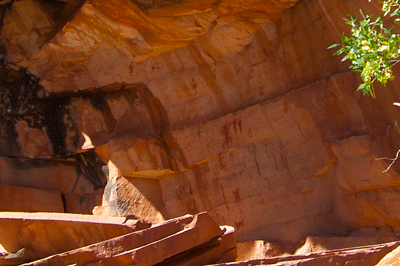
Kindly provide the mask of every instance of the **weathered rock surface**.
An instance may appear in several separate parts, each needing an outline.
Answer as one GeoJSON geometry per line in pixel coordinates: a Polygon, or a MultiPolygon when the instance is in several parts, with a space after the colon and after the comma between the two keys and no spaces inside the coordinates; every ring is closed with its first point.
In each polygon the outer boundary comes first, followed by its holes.
{"type": "Polygon", "coordinates": [[[166,265],[202,265],[217,262],[221,260],[232,261],[236,258],[236,240],[233,228],[228,226],[220,227],[205,213],[201,213],[193,216],[188,215],[171,220],[155,225],[150,228],[128,234],[91,245],[52,256],[23,265],[68,265],[72,264],[83,265],[128,265],[133,263],[136,265],[155,265],[159,263],[166,265]]]}
{"type": "Polygon", "coordinates": [[[25,69],[1,59],[0,66],[0,73],[1,79],[0,88],[0,166],[1,172],[0,181],[2,193],[0,204],[2,210],[17,211],[46,211],[86,213],[91,213],[94,206],[100,203],[98,193],[106,183],[100,168],[104,164],[99,161],[89,152],[82,155],[78,154],[62,158],[58,157],[76,152],[79,139],[74,138],[74,128],[67,116],[66,105],[70,99],[59,99],[43,100],[39,96],[43,88],[38,84],[38,78],[31,74],[25,69]]]}
{"type": "MultiPolygon", "coordinates": [[[[1,155],[31,158],[61,159],[60,170],[71,157],[87,155],[93,149],[106,166],[107,184],[96,172],[96,167],[82,159],[79,169],[93,190],[87,193],[75,190],[67,193],[67,185],[58,187],[54,193],[64,200],[63,206],[77,206],[79,201],[88,197],[86,207],[68,207],[67,211],[87,210],[104,190],[103,203],[94,210],[96,214],[135,217],[154,223],[183,215],[207,211],[217,224],[234,226],[240,241],[261,239],[282,242],[294,246],[307,236],[327,234],[343,236],[361,228],[390,227],[395,233],[400,231],[399,196],[397,192],[400,178],[395,167],[385,172],[390,161],[377,159],[383,157],[393,157],[400,143],[397,122],[400,117],[392,102],[399,97],[394,84],[389,84],[384,91],[377,88],[377,100],[363,98],[355,91],[360,81],[358,76],[350,72],[326,47],[340,41],[341,32],[347,29],[341,17],[357,13],[360,7],[367,12],[376,12],[376,6],[358,1],[335,1],[301,0],[294,6],[295,1],[188,1],[184,2],[109,0],[72,1],[61,6],[63,17],[57,20],[50,8],[42,12],[44,6],[55,8],[53,4],[40,1],[23,0],[6,11],[1,39],[7,49],[6,57],[28,70],[7,63],[2,67],[15,77],[1,84],[5,111],[0,133],[1,155]],[[19,74],[31,83],[19,86],[21,93],[9,93],[19,74]],[[16,105],[9,103],[11,99],[20,99],[26,91],[31,93],[16,105]],[[32,9],[30,14],[22,15],[24,4],[32,9]]],[[[15,185],[19,169],[15,169],[9,184],[15,185]]],[[[53,186],[58,186],[61,175],[54,174],[53,186]]],[[[342,256],[358,256],[357,250],[342,256]]],[[[306,258],[313,263],[322,258],[306,258]]]]}
{"type": "Polygon", "coordinates": [[[79,172],[76,162],[72,161],[65,161],[33,159],[24,159],[0,157],[0,171],[1,169],[0,183],[9,185],[32,188],[51,190],[56,190],[62,193],[69,193],[80,190],[89,194],[93,192],[93,186],[88,182],[85,184],[81,182],[81,187],[76,187],[79,178],[83,178],[79,172]]]}
{"type": "Polygon", "coordinates": [[[236,261],[245,261],[259,259],[266,259],[264,258],[283,256],[285,247],[283,243],[277,242],[269,242],[261,240],[254,240],[256,241],[241,242],[237,243],[237,252],[238,256],[236,261]]]}
{"type": "Polygon", "coordinates": [[[91,164],[90,157],[85,158],[79,156],[74,158],[70,158],[66,160],[58,159],[40,159],[20,158],[0,157],[0,166],[1,174],[0,178],[1,194],[0,209],[11,211],[46,211],[82,213],[91,214],[94,206],[101,204],[103,189],[101,189],[102,185],[106,181],[98,179],[103,175],[98,170],[97,174],[91,164]]]}
{"type": "Polygon", "coordinates": [[[24,249],[22,249],[14,253],[0,252],[0,265],[19,265],[24,263],[25,262],[35,260],[39,257],[33,253],[28,250],[24,249]]]}
{"type": "MultiPolygon", "coordinates": [[[[115,210],[108,212],[121,215],[134,214],[150,220],[167,219],[183,214],[207,210],[219,224],[235,224],[239,239],[247,240],[261,237],[296,242],[308,234],[317,233],[346,234],[347,230],[365,227],[378,227],[387,225],[385,218],[376,214],[371,214],[376,220],[370,222],[362,209],[371,204],[378,206],[385,203],[374,202],[362,193],[387,187],[396,186],[397,174],[393,171],[382,174],[388,163],[375,160],[378,146],[382,144],[380,139],[373,140],[365,134],[367,128],[362,112],[351,95],[338,89],[334,84],[345,81],[359,82],[349,73],[344,73],[309,85],[299,90],[288,93],[276,100],[253,106],[232,114],[198,125],[175,131],[164,137],[168,149],[161,149],[163,143],[158,140],[136,142],[134,138],[118,138],[95,150],[105,158],[111,161],[116,171],[110,171],[108,190],[115,191],[114,198],[105,198],[104,204],[115,210]],[[336,122],[340,119],[327,120],[332,117],[317,111],[322,109],[340,113],[346,130],[336,122]],[[302,99],[311,94],[319,94],[320,103],[307,103],[302,99]],[[255,208],[263,208],[263,212],[253,215],[255,208]],[[289,207],[299,201],[303,203],[294,209],[289,207]],[[294,213],[301,219],[292,220],[294,213]],[[351,137],[355,131],[362,135],[351,137]],[[330,142],[331,151],[325,149],[330,142]],[[343,200],[352,205],[344,205],[343,200]],[[140,205],[135,203],[142,198],[140,205]],[[382,188],[373,184],[382,184],[382,188]],[[342,98],[339,102],[334,98],[342,98]],[[350,175],[354,172],[357,176],[350,175]],[[287,227],[283,226],[288,221],[287,227]]],[[[394,211],[385,211],[389,217],[396,215],[394,211]]],[[[386,196],[395,198],[395,193],[386,196]]]]}
{"type": "Polygon", "coordinates": [[[9,253],[14,253],[24,248],[34,254],[36,258],[41,258],[58,253],[81,247],[139,230],[149,227],[149,224],[145,224],[138,222],[125,224],[127,219],[120,217],[100,217],[89,215],[66,214],[60,213],[20,213],[2,212],[0,215],[0,245],[9,253]]]}
{"type": "Polygon", "coordinates": [[[398,237],[363,237],[307,237],[303,246],[296,250],[295,254],[303,255],[312,253],[323,252],[329,250],[352,248],[379,244],[393,242],[400,240],[398,237]]]}
{"type": "Polygon", "coordinates": [[[299,255],[285,256],[265,259],[236,262],[220,264],[213,264],[220,266],[228,266],[271,265],[277,266],[300,265],[336,265],[351,265],[374,266],[387,254],[391,254],[392,251],[397,249],[400,244],[399,242],[388,243],[368,246],[353,248],[355,249],[340,249],[324,252],[313,253],[306,255],[299,255]]]}
{"type": "Polygon", "coordinates": [[[40,211],[53,212],[64,212],[64,208],[62,200],[61,193],[55,191],[30,188],[19,187],[7,185],[0,184],[0,211],[19,211],[36,212],[40,211]]]}
{"type": "Polygon", "coordinates": [[[116,239],[112,239],[108,241],[94,244],[89,246],[48,257],[35,263],[38,264],[56,264],[87,263],[102,259],[106,256],[112,256],[129,250],[135,248],[146,245],[150,243],[172,235],[184,229],[186,225],[193,221],[193,217],[188,215],[171,220],[161,224],[157,224],[148,229],[138,232],[127,234],[116,239]],[[109,249],[109,247],[114,247],[116,248],[109,249]]]}
{"type": "Polygon", "coordinates": [[[381,228],[365,228],[354,231],[348,236],[344,237],[335,237],[331,236],[321,237],[311,236],[293,245],[280,242],[272,242],[261,240],[242,242],[237,243],[237,252],[238,256],[236,261],[244,261],[269,258],[274,257],[279,257],[291,255],[307,255],[313,253],[321,253],[332,250],[343,249],[355,249],[359,247],[399,241],[399,237],[395,236],[391,229],[387,227],[381,228]]]}
{"type": "Polygon", "coordinates": [[[108,258],[104,258],[98,265],[107,265],[118,264],[127,265],[131,264],[146,265],[154,265],[178,254],[212,240],[212,239],[222,235],[222,232],[215,222],[207,215],[207,216],[201,214],[194,216],[194,217],[192,222],[186,225],[182,231],[159,240],[152,245],[144,245],[140,247],[129,250],[108,258]]]}

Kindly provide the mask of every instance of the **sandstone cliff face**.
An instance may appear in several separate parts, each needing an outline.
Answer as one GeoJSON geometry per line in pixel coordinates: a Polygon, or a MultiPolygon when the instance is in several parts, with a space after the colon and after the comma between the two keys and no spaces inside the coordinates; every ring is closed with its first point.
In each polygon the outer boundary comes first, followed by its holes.
{"type": "MultiPolygon", "coordinates": [[[[236,227],[238,241],[265,239],[295,243],[308,235],[328,234],[345,235],[352,230],[367,227],[388,227],[397,232],[400,224],[398,185],[399,176],[395,168],[383,173],[391,161],[375,160],[381,157],[392,157],[398,148],[397,110],[391,104],[397,97],[396,84],[389,84],[385,90],[377,90],[377,101],[366,98],[355,92],[360,80],[325,47],[340,41],[341,32],[348,30],[342,19],[347,14],[356,14],[360,7],[369,12],[376,12],[376,6],[359,1],[327,1],[313,0],[289,1],[161,1],[95,0],[65,4],[62,18],[55,18],[44,3],[31,0],[23,0],[13,4],[5,15],[1,38],[7,50],[6,57],[41,79],[36,101],[57,106],[45,109],[45,118],[51,113],[50,125],[58,124],[59,134],[53,134],[48,125],[30,125],[24,116],[7,124],[2,139],[13,136],[17,145],[12,145],[1,155],[49,160],[50,156],[61,160],[94,151],[103,164],[107,164],[107,186],[99,173],[94,177],[86,170],[82,179],[90,183],[72,194],[88,197],[86,206],[96,205],[96,193],[103,194],[102,205],[95,208],[97,214],[134,217],[156,222],[190,213],[207,211],[216,222],[236,227]],[[27,6],[33,14],[22,14],[27,6]]],[[[88,169],[87,160],[75,159],[78,169],[88,169]]],[[[56,190],[64,196],[63,187],[56,190]]]]}

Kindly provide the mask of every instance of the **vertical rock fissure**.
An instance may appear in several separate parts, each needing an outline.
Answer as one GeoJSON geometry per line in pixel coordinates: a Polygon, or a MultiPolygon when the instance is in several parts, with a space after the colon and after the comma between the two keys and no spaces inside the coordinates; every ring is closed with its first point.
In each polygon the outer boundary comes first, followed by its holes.
{"type": "Polygon", "coordinates": [[[105,184],[105,178],[102,174],[102,169],[104,165],[101,162],[97,157],[93,150],[87,152],[79,154],[76,156],[78,164],[79,165],[84,177],[90,181],[90,182],[93,186],[95,190],[97,190],[101,188],[104,188],[105,184]]]}
{"type": "Polygon", "coordinates": [[[61,198],[64,210],[64,213],[67,213],[67,205],[65,195],[64,193],[61,193],[61,198]]]}
{"type": "Polygon", "coordinates": [[[43,107],[44,112],[45,116],[44,124],[46,125],[46,132],[52,144],[53,148],[53,155],[58,156],[64,156],[68,153],[65,140],[67,136],[66,127],[63,121],[63,118],[66,112],[66,107],[69,102],[69,98],[65,97],[59,98],[53,97],[55,98],[48,99],[44,102],[43,107]]]}

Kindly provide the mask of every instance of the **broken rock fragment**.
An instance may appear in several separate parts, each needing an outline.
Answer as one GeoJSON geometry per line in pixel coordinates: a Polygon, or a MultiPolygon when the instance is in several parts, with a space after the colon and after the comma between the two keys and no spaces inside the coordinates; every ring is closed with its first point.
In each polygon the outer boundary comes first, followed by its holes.
{"type": "Polygon", "coordinates": [[[33,252],[39,258],[81,247],[129,233],[148,227],[148,225],[138,222],[128,225],[125,224],[126,218],[106,217],[86,215],[55,213],[18,213],[4,212],[0,214],[0,244],[8,253],[13,253],[23,248],[33,252]]]}
{"type": "Polygon", "coordinates": [[[228,226],[219,227],[206,212],[194,215],[187,215],[158,224],[150,228],[128,234],[115,238],[77,249],[63,253],[54,255],[25,265],[69,265],[75,263],[78,265],[129,265],[134,263],[136,265],[153,265],[157,264],[180,265],[197,265],[210,263],[214,263],[222,259],[233,261],[236,256],[235,249],[236,240],[233,228],[228,226]]]}

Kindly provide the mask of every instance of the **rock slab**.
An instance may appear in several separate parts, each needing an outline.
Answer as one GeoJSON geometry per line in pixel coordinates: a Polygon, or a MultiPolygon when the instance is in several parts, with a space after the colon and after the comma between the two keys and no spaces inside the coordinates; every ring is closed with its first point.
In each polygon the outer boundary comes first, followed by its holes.
{"type": "Polygon", "coordinates": [[[234,229],[228,226],[220,227],[215,223],[207,213],[201,213],[194,215],[187,215],[155,225],[150,228],[128,234],[81,248],[58,254],[23,265],[69,265],[74,262],[80,265],[155,265],[161,263],[166,263],[170,265],[196,265],[214,263],[221,260],[228,261],[233,261],[236,257],[236,241],[234,229]]]}
{"type": "Polygon", "coordinates": [[[130,223],[130,225],[125,224],[127,218],[108,217],[74,214],[52,213],[20,213],[0,212],[0,243],[7,252],[13,253],[24,248],[34,253],[39,259],[54,254],[74,249],[139,230],[149,226],[140,222],[130,223]]]}

